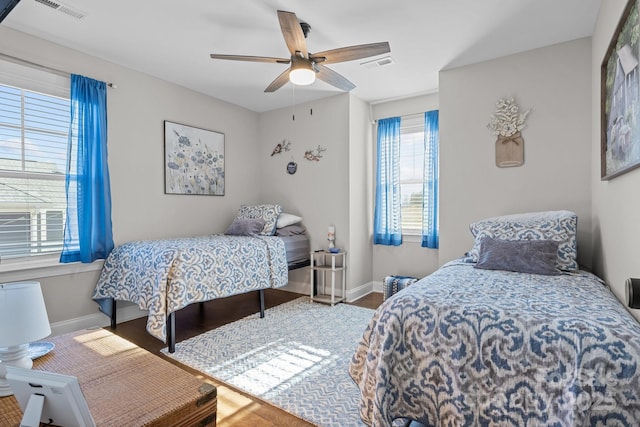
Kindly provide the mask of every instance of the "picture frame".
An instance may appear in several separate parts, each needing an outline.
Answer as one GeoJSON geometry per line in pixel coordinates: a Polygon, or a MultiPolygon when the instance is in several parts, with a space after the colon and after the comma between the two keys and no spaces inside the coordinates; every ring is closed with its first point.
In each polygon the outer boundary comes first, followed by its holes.
{"type": "Polygon", "coordinates": [[[6,366],[6,378],[23,413],[23,417],[20,425],[35,426],[44,423],[62,426],[96,427],[95,423],[86,400],[79,383],[77,377],[63,374],[11,366],[6,366]]]}
{"type": "Polygon", "coordinates": [[[200,195],[206,195],[225,196],[225,137],[224,133],[200,128],[165,120],[164,124],[165,160],[165,194],[200,195]]]}
{"type": "Polygon", "coordinates": [[[633,34],[637,34],[639,29],[638,0],[628,0],[604,57],[601,68],[601,180],[608,180],[640,167],[640,69],[639,65],[640,51],[640,44],[633,34]]]}

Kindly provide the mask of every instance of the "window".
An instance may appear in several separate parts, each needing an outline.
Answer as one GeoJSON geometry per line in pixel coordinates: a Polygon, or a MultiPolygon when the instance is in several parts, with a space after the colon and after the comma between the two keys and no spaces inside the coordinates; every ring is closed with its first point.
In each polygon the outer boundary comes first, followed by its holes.
{"type": "Polygon", "coordinates": [[[0,59],[0,260],[49,254],[58,254],[62,250],[65,213],[66,209],[65,174],[70,116],[69,79],[40,69],[0,59]]]}
{"type": "Polygon", "coordinates": [[[438,175],[439,113],[437,109],[422,114],[400,117],[394,117],[378,120],[376,172],[376,193],[374,217],[374,244],[392,245],[396,246],[402,244],[403,235],[412,235],[421,236],[421,247],[439,248],[438,217],[438,175]]]}

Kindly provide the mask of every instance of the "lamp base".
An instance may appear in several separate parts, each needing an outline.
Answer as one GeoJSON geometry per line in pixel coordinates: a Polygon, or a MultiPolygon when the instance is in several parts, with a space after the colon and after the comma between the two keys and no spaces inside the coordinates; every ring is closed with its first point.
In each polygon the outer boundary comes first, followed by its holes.
{"type": "Polygon", "coordinates": [[[336,247],[336,239],[328,238],[330,239],[326,239],[330,242],[329,243],[328,249],[331,250],[331,249],[336,247]]]}
{"type": "Polygon", "coordinates": [[[8,396],[14,394],[6,378],[6,366],[13,366],[22,368],[31,369],[33,364],[32,360],[29,358],[28,353],[29,343],[21,345],[3,348],[0,348],[0,397],[8,396]]]}

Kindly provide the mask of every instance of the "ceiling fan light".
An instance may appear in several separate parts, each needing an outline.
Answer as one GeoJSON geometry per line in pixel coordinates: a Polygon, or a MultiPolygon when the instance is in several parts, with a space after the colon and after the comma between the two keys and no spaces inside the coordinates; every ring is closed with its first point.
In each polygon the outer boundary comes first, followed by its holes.
{"type": "Polygon", "coordinates": [[[289,74],[289,78],[290,82],[296,85],[308,85],[312,84],[315,80],[315,72],[311,64],[308,62],[299,61],[293,65],[291,70],[289,74]]]}

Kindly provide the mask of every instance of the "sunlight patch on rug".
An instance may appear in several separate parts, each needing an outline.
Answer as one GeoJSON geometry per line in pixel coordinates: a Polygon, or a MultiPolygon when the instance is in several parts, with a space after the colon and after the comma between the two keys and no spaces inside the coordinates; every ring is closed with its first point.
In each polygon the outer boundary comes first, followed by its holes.
{"type": "Polygon", "coordinates": [[[307,346],[297,342],[293,342],[282,339],[250,352],[243,354],[224,363],[205,369],[205,372],[228,383],[233,384],[250,393],[268,399],[275,397],[295,384],[313,375],[328,365],[336,362],[337,356],[333,355],[328,351],[307,346]]]}
{"type": "Polygon", "coordinates": [[[360,420],[358,409],[359,401],[358,388],[348,374],[348,366],[356,346],[373,314],[373,310],[344,304],[333,306],[311,302],[308,297],[303,297],[267,310],[263,319],[256,314],[176,344],[176,352],[170,355],[164,348],[163,353],[191,367],[271,403],[310,422],[323,427],[361,427],[366,425],[360,420]]]}

